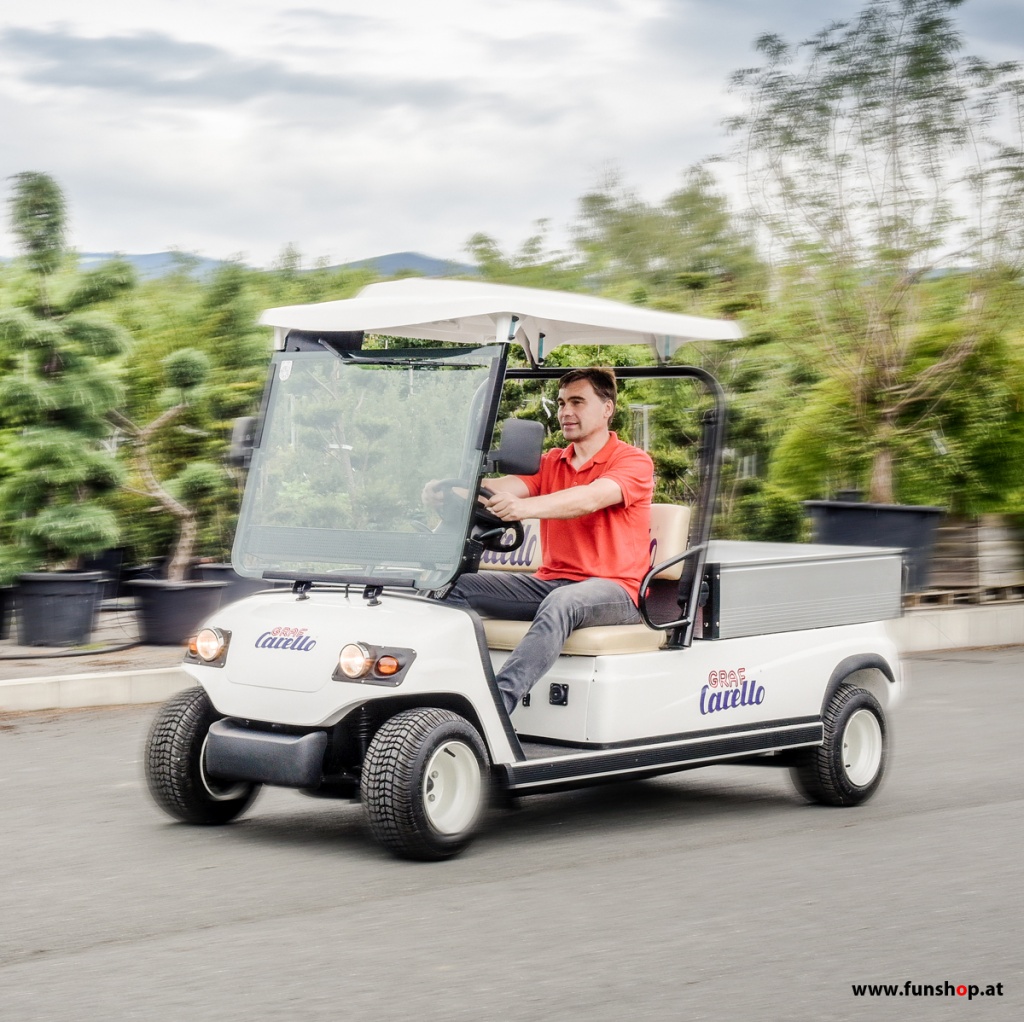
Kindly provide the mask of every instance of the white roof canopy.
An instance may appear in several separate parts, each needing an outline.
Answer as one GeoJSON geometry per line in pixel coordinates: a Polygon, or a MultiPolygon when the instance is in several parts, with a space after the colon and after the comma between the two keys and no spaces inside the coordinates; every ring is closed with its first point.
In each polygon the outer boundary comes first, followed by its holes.
{"type": "Polygon", "coordinates": [[[679,346],[690,340],[733,340],[742,337],[739,323],[658,311],[578,293],[548,291],[474,281],[411,278],[368,285],[352,299],[269,309],[261,315],[261,323],[275,327],[281,340],[287,330],[389,334],[416,339],[477,343],[518,340],[537,361],[543,360],[554,348],[567,344],[649,344],[659,359],[668,359],[679,346]]]}

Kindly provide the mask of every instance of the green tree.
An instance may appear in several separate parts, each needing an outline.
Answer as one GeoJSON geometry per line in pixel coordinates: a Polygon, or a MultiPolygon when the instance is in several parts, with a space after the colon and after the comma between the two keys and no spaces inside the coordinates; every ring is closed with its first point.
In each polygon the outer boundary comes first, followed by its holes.
{"type": "Polygon", "coordinates": [[[65,246],[66,208],[63,194],[52,178],[40,172],[16,174],[10,205],[10,222],[21,256],[17,274],[6,295],[10,304],[0,312],[0,338],[3,342],[0,397],[4,425],[11,427],[5,457],[8,474],[0,486],[6,575],[45,566],[58,568],[117,543],[119,529],[114,515],[103,499],[117,487],[120,475],[111,444],[107,413],[122,400],[113,361],[128,346],[127,334],[92,308],[133,286],[134,278],[130,266],[116,260],[88,273],[77,273],[65,246]]]}
{"type": "MultiPolygon", "coordinates": [[[[900,466],[900,496],[911,504],[942,504],[961,516],[1019,508],[1024,454],[1024,351],[1019,326],[1024,296],[1017,281],[1008,280],[990,296],[986,328],[975,341],[956,378],[942,394],[907,405],[899,416],[892,441],[894,461],[900,466]]],[[[858,412],[851,395],[838,380],[828,377],[812,385],[773,454],[771,478],[804,497],[843,487],[848,480],[862,478],[871,465],[872,449],[859,427],[858,412]]],[[[962,274],[918,285],[918,322],[908,356],[908,374],[928,369],[944,351],[958,344],[973,325],[959,313],[972,282],[962,274]]]]}
{"type": "Polygon", "coordinates": [[[467,243],[466,250],[474,260],[483,279],[498,283],[554,290],[582,290],[584,282],[580,268],[568,254],[549,248],[549,221],[540,220],[534,223],[534,232],[523,241],[516,253],[504,253],[494,237],[482,232],[475,233],[467,243]]]}
{"type": "Polygon", "coordinates": [[[251,414],[259,402],[271,350],[270,331],[257,325],[261,303],[252,283],[252,273],[240,264],[230,263],[215,272],[204,288],[198,311],[200,319],[197,338],[213,363],[208,395],[216,425],[222,436],[229,436],[232,421],[239,416],[251,414]]]}
{"type": "Polygon", "coordinates": [[[173,479],[161,481],[154,467],[153,453],[162,434],[185,415],[197,399],[201,399],[210,370],[209,359],[202,352],[192,349],[180,349],[166,357],[162,363],[168,386],[178,399],[144,427],[140,426],[117,410],[111,410],[110,417],[128,437],[138,475],[129,488],[156,501],[177,523],[178,533],[167,567],[167,579],[178,583],[184,580],[190,567],[200,528],[199,508],[209,508],[211,499],[224,496],[224,472],[217,465],[204,461],[192,461],[184,465],[173,479]]]}
{"type": "Polygon", "coordinates": [[[613,174],[581,198],[573,238],[585,278],[609,296],[639,304],[649,304],[669,310],[714,315],[731,314],[756,304],[755,294],[763,287],[763,273],[750,230],[734,216],[725,197],[720,194],[708,165],[698,164],[684,172],[682,185],[657,205],[648,203],[613,174]]]}
{"type": "Polygon", "coordinates": [[[856,455],[846,463],[875,501],[892,502],[900,488],[896,457],[941,425],[945,396],[989,335],[1006,271],[1020,268],[1024,231],[1021,86],[1015,65],[991,65],[964,54],[954,15],[962,0],[872,0],[851,23],[834,23],[796,48],[775,35],[764,35],[755,44],[766,63],[737,73],[732,82],[746,100],[747,112],[729,124],[739,134],[751,202],[782,260],[775,283],[777,299],[801,309],[817,372],[827,378],[794,428],[806,437],[835,435],[834,417],[843,420],[856,455]],[[969,283],[954,314],[958,328],[925,344],[921,329],[927,282],[943,266],[955,268],[969,283]]]}

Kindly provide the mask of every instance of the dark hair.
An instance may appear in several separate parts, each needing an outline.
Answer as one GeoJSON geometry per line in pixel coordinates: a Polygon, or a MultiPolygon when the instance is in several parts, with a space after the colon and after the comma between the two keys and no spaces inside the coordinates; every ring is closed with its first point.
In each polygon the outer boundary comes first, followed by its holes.
{"type": "Polygon", "coordinates": [[[601,400],[610,400],[615,404],[617,396],[617,384],[613,369],[592,367],[574,369],[563,375],[558,382],[558,390],[579,381],[589,382],[595,392],[601,400]]]}

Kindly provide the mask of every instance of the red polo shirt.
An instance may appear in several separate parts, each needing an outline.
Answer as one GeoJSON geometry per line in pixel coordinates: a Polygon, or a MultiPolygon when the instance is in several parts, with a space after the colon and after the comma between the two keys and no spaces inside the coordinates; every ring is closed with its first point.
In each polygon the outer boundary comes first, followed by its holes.
{"type": "Polygon", "coordinates": [[[536,576],[541,579],[569,579],[580,581],[591,578],[603,578],[619,583],[637,602],[640,583],[650,566],[650,509],[653,490],[653,463],[647,453],[621,441],[613,431],[604,447],[578,470],[572,467],[573,445],[563,449],[551,449],[544,454],[539,473],[521,477],[528,487],[530,496],[552,493],[608,476],[618,484],[623,496],[623,502],[574,519],[541,519],[540,524],[543,559],[536,576]]]}

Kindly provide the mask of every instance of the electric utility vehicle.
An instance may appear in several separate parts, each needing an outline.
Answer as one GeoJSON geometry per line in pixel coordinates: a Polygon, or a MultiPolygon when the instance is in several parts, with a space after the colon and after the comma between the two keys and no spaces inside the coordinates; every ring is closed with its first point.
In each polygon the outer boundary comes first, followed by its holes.
{"type": "Polygon", "coordinates": [[[713,540],[711,526],[722,455],[725,407],[722,388],[706,370],[671,362],[680,345],[692,339],[728,341],[739,336],[737,324],[632,307],[592,297],[470,282],[415,279],[373,284],[349,300],[269,310],[261,320],[274,328],[275,347],[261,414],[238,431],[237,457],[251,459],[232,557],[236,572],[266,582],[269,589],[220,609],[191,641],[184,668],[197,683],[162,706],[150,730],[145,758],[149,788],[159,807],[192,824],[226,824],[248,808],[263,784],[362,801],[373,835],[398,856],[436,860],[459,853],[472,839],[490,794],[515,797],[726,762],[786,767],[807,799],[830,805],[855,806],[873,795],[886,769],[889,712],[901,695],[900,666],[884,621],[900,615],[903,572],[900,550],[713,540]],[[651,568],[642,585],[641,624],[577,630],[554,668],[509,715],[493,676],[530,623],[491,619],[445,604],[442,596],[461,574],[478,570],[533,571],[542,556],[537,522],[504,524],[473,499],[490,472],[530,474],[538,467],[546,427],[537,419],[564,369],[544,365],[551,351],[564,344],[648,346],[652,364],[616,370],[639,400],[625,438],[641,443],[651,407],[656,429],[678,440],[690,475],[685,502],[652,507],[651,568]],[[531,416],[498,422],[502,396],[533,402],[531,416]],[[444,480],[444,507],[427,508],[420,495],[429,480],[444,480]],[[509,364],[514,344],[526,351],[522,366],[509,364]]]}

